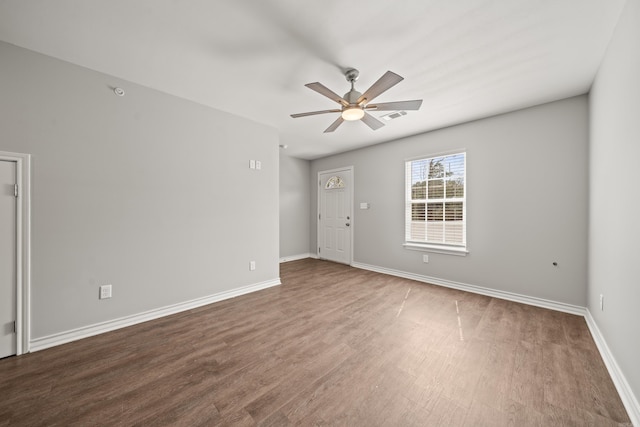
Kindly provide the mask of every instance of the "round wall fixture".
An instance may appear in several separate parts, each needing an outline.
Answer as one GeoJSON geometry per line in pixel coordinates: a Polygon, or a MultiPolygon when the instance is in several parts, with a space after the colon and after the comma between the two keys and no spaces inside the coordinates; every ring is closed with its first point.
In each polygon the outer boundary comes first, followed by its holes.
{"type": "Polygon", "coordinates": [[[125,94],[125,93],[124,89],[120,88],[121,87],[117,87],[113,89],[115,94],[119,96],[124,96],[125,94]]]}

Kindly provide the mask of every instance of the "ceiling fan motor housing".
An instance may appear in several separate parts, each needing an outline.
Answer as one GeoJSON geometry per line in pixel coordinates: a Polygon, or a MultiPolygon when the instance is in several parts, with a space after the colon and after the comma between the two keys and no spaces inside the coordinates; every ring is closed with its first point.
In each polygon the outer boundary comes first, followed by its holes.
{"type": "Polygon", "coordinates": [[[348,105],[356,105],[358,99],[362,94],[354,89],[351,90],[345,94],[343,98],[350,104],[348,105]]]}
{"type": "Polygon", "coordinates": [[[362,94],[354,89],[354,84],[357,80],[359,76],[359,71],[356,69],[348,69],[345,73],[346,80],[351,83],[351,90],[344,95],[343,99],[347,101],[349,105],[342,108],[349,107],[356,107],[357,101],[362,94]]]}

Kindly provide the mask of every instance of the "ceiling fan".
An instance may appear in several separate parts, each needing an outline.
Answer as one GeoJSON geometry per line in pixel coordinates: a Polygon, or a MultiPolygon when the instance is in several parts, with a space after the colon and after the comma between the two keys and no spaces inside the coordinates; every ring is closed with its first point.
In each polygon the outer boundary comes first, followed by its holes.
{"type": "Polygon", "coordinates": [[[422,104],[422,100],[401,101],[371,104],[372,100],[404,79],[404,78],[392,72],[388,71],[362,94],[354,89],[354,84],[359,75],[359,71],[355,69],[350,69],[345,72],[346,80],[351,83],[351,90],[341,97],[319,82],[310,83],[305,86],[325,96],[341,105],[341,109],[335,109],[293,114],[290,116],[295,118],[328,113],[342,113],[324,132],[326,133],[335,131],[345,120],[350,121],[361,120],[374,131],[385,125],[366,111],[412,110],[418,110],[422,104]]]}

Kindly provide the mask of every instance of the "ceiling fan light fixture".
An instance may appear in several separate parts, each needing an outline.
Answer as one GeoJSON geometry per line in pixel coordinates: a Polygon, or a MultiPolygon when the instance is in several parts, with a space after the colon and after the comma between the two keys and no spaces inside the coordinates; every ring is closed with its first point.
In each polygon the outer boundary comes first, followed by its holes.
{"type": "Polygon", "coordinates": [[[357,106],[353,106],[355,107],[348,107],[343,110],[341,114],[342,118],[347,121],[352,121],[359,120],[363,118],[365,113],[363,109],[357,106]]]}

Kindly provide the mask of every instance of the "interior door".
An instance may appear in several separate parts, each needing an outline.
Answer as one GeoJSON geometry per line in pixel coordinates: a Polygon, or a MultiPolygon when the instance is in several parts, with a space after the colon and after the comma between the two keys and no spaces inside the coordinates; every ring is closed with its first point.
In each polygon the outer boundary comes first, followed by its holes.
{"type": "Polygon", "coordinates": [[[346,264],[351,264],[352,260],[351,242],[352,230],[352,168],[319,173],[319,226],[319,258],[346,264]]]}
{"type": "Polygon", "coordinates": [[[17,347],[15,330],[16,310],[16,288],[17,280],[16,271],[17,255],[16,250],[17,222],[17,200],[15,196],[16,172],[16,162],[0,160],[0,358],[16,354],[17,347]]]}

